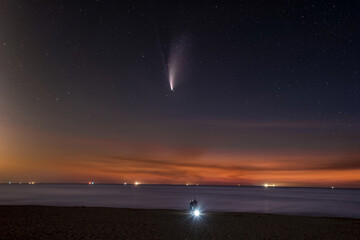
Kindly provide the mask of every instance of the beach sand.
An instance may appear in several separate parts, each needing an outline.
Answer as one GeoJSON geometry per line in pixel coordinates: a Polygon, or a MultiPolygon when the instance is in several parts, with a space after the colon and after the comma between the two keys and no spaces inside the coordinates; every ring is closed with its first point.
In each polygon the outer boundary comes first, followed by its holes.
{"type": "Polygon", "coordinates": [[[360,239],[360,219],[349,219],[289,216],[249,213],[206,213],[199,218],[190,217],[185,211],[167,210],[122,209],[112,208],[84,207],[58,207],[36,206],[0,206],[0,240],[12,239],[16,240],[35,239],[104,239],[108,240],[113,239],[250,239],[360,239]]]}

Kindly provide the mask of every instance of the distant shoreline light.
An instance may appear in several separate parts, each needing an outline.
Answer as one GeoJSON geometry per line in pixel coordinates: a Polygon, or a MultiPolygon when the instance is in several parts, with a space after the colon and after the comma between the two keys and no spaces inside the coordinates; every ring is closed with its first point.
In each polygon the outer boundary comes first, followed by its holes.
{"type": "Polygon", "coordinates": [[[269,184],[265,183],[264,186],[265,188],[272,187],[276,187],[276,185],[274,184],[269,184]]]}

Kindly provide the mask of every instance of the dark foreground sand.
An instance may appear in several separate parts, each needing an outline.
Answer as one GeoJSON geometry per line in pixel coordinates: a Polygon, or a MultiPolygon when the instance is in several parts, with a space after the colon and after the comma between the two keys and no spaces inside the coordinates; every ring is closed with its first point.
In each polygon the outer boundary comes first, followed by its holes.
{"type": "Polygon", "coordinates": [[[104,239],[108,240],[113,239],[360,239],[360,219],[346,219],[288,216],[242,213],[207,213],[198,219],[194,219],[184,212],[173,210],[147,210],[104,208],[70,207],[13,206],[0,206],[0,240],[13,239],[19,240],[28,239],[104,239]]]}

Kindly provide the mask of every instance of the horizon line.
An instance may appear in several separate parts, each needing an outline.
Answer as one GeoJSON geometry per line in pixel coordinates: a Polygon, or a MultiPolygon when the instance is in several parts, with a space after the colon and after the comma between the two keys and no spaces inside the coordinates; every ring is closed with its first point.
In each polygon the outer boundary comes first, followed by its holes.
{"type": "Polygon", "coordinates": [[[274,188],[324,188],[329,189],[327,188],[334,189],[360,189],[360,187],[345,187],[327,186],[329,187],[323,186],[295,186],[287,185],[289,186],[281,185],[276,185],[272,186],[271,184],[256,185],[228,184],[183,184],[161,183],[129,183],[125,182],[123,183],[101,182],[14,182],[8,181],[10,182],[0,182],[0,184],[7,185],[26,185],[49,184],[74,184],[81,185],[122,185],[124,186],[129,185],[133,186],[148,185],[157,185],[162,186],[160,185],[173,186],[187,186],[191,187],[195,186],[215,186],[222,187],[220,186],[235,187],[253,187],[274,188]]]}

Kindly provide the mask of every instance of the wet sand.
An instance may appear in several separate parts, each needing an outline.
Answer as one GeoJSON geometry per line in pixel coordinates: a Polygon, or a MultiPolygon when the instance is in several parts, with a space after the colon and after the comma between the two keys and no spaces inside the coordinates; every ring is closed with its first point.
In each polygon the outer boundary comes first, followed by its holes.
{"type": "Polygon", "coordinates": [[[275,215],[250,213],[205,213],[199,218],[190,217],[187,212],[174,210],[151,210],[84,207],[11,206],[0,206],[0,240],[51,239],[134,239],[253,239],[360,239],[360,219],[325,218],[275,215]]]}

